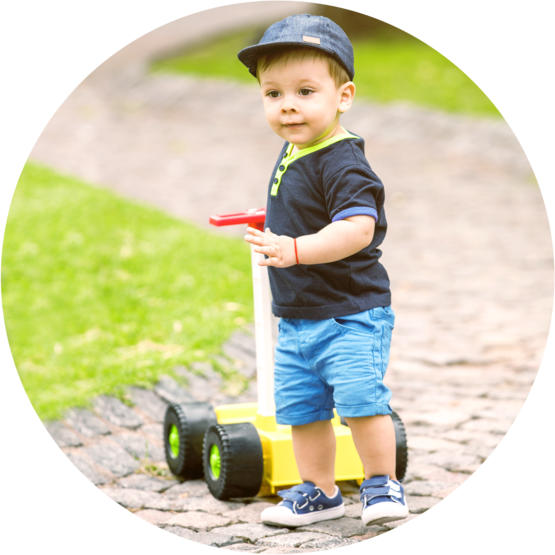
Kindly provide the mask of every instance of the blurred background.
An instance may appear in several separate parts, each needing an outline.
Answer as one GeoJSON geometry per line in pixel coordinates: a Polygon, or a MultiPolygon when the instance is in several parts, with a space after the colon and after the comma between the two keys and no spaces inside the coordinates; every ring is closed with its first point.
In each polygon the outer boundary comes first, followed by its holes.
{"type": "Polygon", "coordinates": [[[235,57],[239,49],[257,42],[269,24],[295,13],[323,14],[339,23],[351,38],[355,52],[357,94],[354,108],[344,116],[343,126],[364,138],[369,163],[385,183],[389,226],[382,257],[391,279],[397,322],[388,379],[408,417],[423,389],[443,399],[445,409],[471,410],[468,399],[487,394],[493,382],[496,389],[520,388],[501,410],[508,429],[533,380],[546,342],[552,303],[552,246],[542,198],[527,160],[511,130],[491,102],[470,79],[436,51],[393,26],[348,10],[301,2],[250,2],[199,12],[150,32],[111,57],[70,94],[43,132],[18,183],[6,230],[2,263],[3,307],[11,349],[23,383],[39,416],[45,420],[61,419],[69,407],[87,406],[96,395],[111,394],[128,403],[127,385],[151,387],[165,374],[183,382],[175,368],[201,368],[207,362],[223,378],[230,396],[247,390],[249,382],[221,347],[236,330],[248,331],[252,316],[250,261],[242,227],[219,229],[208,226],[209,215],[264,206],[270,173],[282,143],[266,124],[256,81],[235,57]]]}

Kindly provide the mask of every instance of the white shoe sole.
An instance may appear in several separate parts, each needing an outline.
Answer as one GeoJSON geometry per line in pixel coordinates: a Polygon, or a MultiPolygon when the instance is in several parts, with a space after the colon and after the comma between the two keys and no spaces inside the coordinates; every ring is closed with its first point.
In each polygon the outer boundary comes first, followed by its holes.
{"type": "Polygon", "coordinates": [[[300,515],[294,513],[286,507],[281,506],[271,507],[264,510],[261,514],[261,519],[264,524],[279,525],[284,526],[297,527],[312,524],[321,521],[335,519],[344,516],[345,512],[345,507],[343,503],[340,506],[328,509],[300,515]]]}
{"type": "Polygon", "coordinates": [[[408,507],[396,503],[388,502],[383,502],[368,507],[363,512],[361,518],[363,523],[367,526],[378,525],[407,518],[409,514],[409,510],[408,507]]]}

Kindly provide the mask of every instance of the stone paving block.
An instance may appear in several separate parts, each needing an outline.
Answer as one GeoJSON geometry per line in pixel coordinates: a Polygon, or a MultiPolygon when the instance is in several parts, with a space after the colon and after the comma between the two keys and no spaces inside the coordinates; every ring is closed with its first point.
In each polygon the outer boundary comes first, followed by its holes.
{"type": "Polygon", "coordinates": [[[118,399],[113,397],[103,396],[98,396],[93,403],[95,409],[100,415],[102,417],[114,425],[128,428],[135,429],[143,424],[143,419],[133,410],[118,399]]]}
{"type": "Polygon", "coordinates": [[[129,387],[128,392],[129,396],[134,404],[149,417],[156,422],[163,422],[167,406],[167,403],[165,402],[153,391],[137,387],[129,387]]]}
{"type": "Polygon", "coordinates": [[[365,534],[360,536],[355,536],[351,538],[359,541],[364,541],[370,539],[389,530],[382,526],[368,526],[365,534]]]}
{"type": "Polygon", "coordinates": [[[482,461],[479,457],[461,452],[455,452],[451,451],[447,452],[442,451],[431,454],[426,458],[430,464],[434,464],[452,472],[458,472],[463,471],[474,472],[480,465],[482,461]]]}
{"type": "Polygon", "coordinates": [[[201,401],[203,402],[212,400],[219,392],[219,384],[211,381],[203,377],[187,372],[186,377],[188,384],[186,393],[190,396],[190,400],[201,401]]]}
{"type": "Polygon", "coordinates": [[[234,521],[238,521],[252,523],[261,523],[260,514],[266,508],[275,506],[275,503],[261,502],[255,502],[244,506],[244,507],[234,510],[223,512],[222,515],[229,518],[234,521]]]}
{"type": "Polygon", "coordinates": [[[95,485],[99,485],[107,483],[108,481],[106,477],[99,473],[89,461],[78,453],[72,452],[74,453],[66,453],[67,458],[76,466],[81,473],[95,485]]]}
{"type": "Polygon", "coordinates": [[[330,535],[326,534],[311,532],[290,532],[292,533],[264,538],[257,541],[257,545],[264,545],[270,547],[298,547],[310,541],[322,539],[330,539],[330,535]]]}
{"type": "Polygon", "coordinates": [[[90,438],[94,438],[103,435],[107,435],[112,432],[105,422],[86,409],[70,409],[66,415],[66,420],[70,426],[74,428],[79,433],[90,438]]]}
{"type": "Polygon", "coordinates": [[[111,487],[101,487],[101,491],[107,495],[116,502],[126,508],[131,509],[142,509],[151,501],[160,497],[160,494],[140,490],[111,487]]]}
{"type": "Polygon", "coordinates": [[[283,546],[276,546],[268,548],[260,552],[269,555],[278,555],[299,554],[311,552],[317,550],[307,549],[299,549],[291,547],[283,546]]]}
{"type": "Polygon", "coordinates": [[[351,545],[359,542],[360,541],[353,538],[336,537],[326,539],[324,538],[317,540],[312,540],[302,544],[300,549],[309,549],[311,548],[321,550],[325,550],[339,548],[347,545],[351,545]]]}
{"type": "Polygon", "coordinates": [[[223,352],[229,357],[236,362],[235,366],[241,374],[250,379],[254,377],[256,373],[256,357],[244,351],[233,344],[227,343],[222,346],[223,352]]]}
{"type": "Polygon", "coordinates": [[[263,546],[258,546],[246,543],[238,543],[233,545],[227,546],[222,549],[225,549],[231,551],[247,552],[254,553],[260,553],[267,550],[267,548],[263,546]]]}
{"type": "Polygon", "coordinates": [[[98,464],[108,470],[117,477],[121,477],[130,474],[139,468],[140,464],[137,460],[132,457],[123,449],[118,445],[106,441],[102,441],[85,448],[84,451],[98,464]]]}
{"type": "Polygon", "coordinates": [[[195,371],[196,373],[204,376],[209,379],[222,379],[220,374],[214,371],[213,367],[209,362],[205,361],[195,361],[190,364],[191,369],[195,371]]]}
{"type": "Polygon", "coordinates": [[[77,434],[61,422],[56,421],[54,422],[50,422],[45,424],[47,431],[60,448],[69,447],[78,447],[82,445],[82,441],[77,435],[77,434]]]}
{"type": "Polygon", "coordinates": [[[169,488],[178,483],[177,480],[167,479],[151,476],[144,474],[133,474],[119,479],[116,483],[119,487],[134,489],[153,492],[161,492],[169,488]]]}
{"type": "Polygon", "coordinates": [[[193,541],[196,541],[194,537],[198,535],[198,532],[177,526],[170,526],[164,525],[166,526],[160,526],[161,529],[168,532],[193,541]]]}
{"type": "Polygon", "coordinates": [[[232,333],[228,340],[227,344],[232,345],[238,349],[256,359],[256,346],[255,339],[254,335],[249,334],[245,332],[239,330],[232,333]]]}
{"type": "Polygon", "coordinates": [[[362,512],[362,503],[358,502],[357,503],[353,502],[353,503],[345,508],[345,517],[353,519],[358,519],[361,523],[360,519],[362,512]]]}
{"type": "Polygon", "coordinates": [[[177,498],[200,497],[211,495],[205,480],[189,480],[171,487],[166,493],[166,497],[177,499],[177,498]]]}
{"type": "Polygon", "coordinates": [[[494,401],[490,399],[483,399],[489,404],[478,409],[474,409],[473,414],[478,417],[482,418],[505,419],[512,421],[514,420],[522,408],[523,404],[521,400],[506,400],[508,401],[498,400],[494,401]]]}
{"type": "Polygon", "coordinates": [[[173,514],[168,512],[158,510],[150,509],[143,509],[145,510],[140,510],[134,513],[137,516],[150,523],[154,525],[158,525],[163,523],[167,521],[172,518],[173,514]]]}
{"type": "Polygon", "coordinates": [[[133,457],[141,460],[147,458],[153,461],[165,461],[165,454],[163,449],[154,445],[146,438],[139,434],[127,433],[123,433],[112,436],[113,441],[117,442],[122,447],[133,457]]]}
{"type": "Polygon", "coordinates": [[[174,379],[168,376],[162,376],[158,383],[155,385],[154,391],[165,401],[170,404],[175,403],[192,402],[196,400],[193,396],[180,386],[177,383],[174,379]]]}
{"type": "Polygon", "coordinates": [[[496,390],[488,391],[487,395],[490,399],[507,401],[508,400],[519,400],[523,402],[528,397],[529,391],[520,391],[513,388],[507,390],[498,389],[496,390]]]}
{"type": "Polygon", "coordinates": [[[429,452],[456,450],[461,450],[461,444],[456,442],[449,441],[427,436],[419,435],[409,435],[407,440],[408,448],[413,449],[421,450],[429,452]]]}
{"type": "Polygon", "coordinates": [[[488,432],[494,434],[504,435],[509,429],[513,422],[513,420],[505,419],[494,419],[476,418],[478,419],[473,419],[463,424],[460,428],[466,431],[471,431],[488,432]]]}
{"type": "Polygon", "coordinates": [[[495,448],[490,446],[473,443],[468,443],[470,444],[465,445],[464,454],[472,455],[478,457],[482,462],[489,457],[495,448]]]}
{"type": "Polygon", "coordinates": [[[225,547],[235,544],[244,543],[239,539],[228,535],[216,534],[209,532],[198,532],[177,526],[163,526],[164,530],[189,540],[195,541],[195,542],[215,547],[225,547]]]}
{"type": "Polygon", "coordinates": [[[414,481],[409,484],[405,484],[404,488],[406,495],[415,496],[428,496],[433,495],[437,492],[441,491],[447,488],[451,488],[456,487],[452,483],[431,481],[414,481]]]}
{"type": "Polygon", "coordinates": [[[152,492],[152,497],[148,498],[144,505],[144,509],[151,509],[165,511],[171,511],[171,501],[162,494],[152,492]]]}
{"type": "Polygon", "coordinates": [[[406,502],[409,509],[410,513],[418,514],[422,513],[426,511],[438,503],[441,499],[435,497],[419,496],[410,496],[406,495],[406,502]]]}
{"type": "Polygon", "coordinates": [[[456,490],[458,486],[450,486],[443,489],[434,491],[431,495],[440,499],[443,499],[449,495],[454,491],[456,490]]]}
{"type": "Polygon", "coordinates": [[[223,501],[216,499],[211,495],[200,497],[186,497],[171,500],[171,506],[173,511],[200,511],[213,514],[221,514],[242,508],[244,504],[239,502],[223,501]]]}
{"type": "Polygon", "coordinates": [[[455,439],[456,435],[459,434],[465,438],[460,440],[461,443],[467,445],[474,443],[494,448],[499,444],[502,439],[502,435],[487,432],[471,431],[459,429],[457,430],[452,430],[445,432],[445,437],[448,439],[455,439]]]}
{"type": "Polygon", "coordinates": [[[163,425],[158,423],[154,424],[149,424],[145,425],[138,429],[138,433],[145,434],[147,435],[152,443],[158,447],[163,448],[163,425]]]}
{"type": "Polygon", "coordinates": [[[230,519],[217,515],[201,512],[193,511],[174,515],[167,523],[170,526],[179,526],[192,529],[196,531],[204,530],[205,531],[215,528],[226,526],[231,523],[230,519]]]}
{"type": "MultiPolygon", "coordinates": [[[[218,391],[224,382],[222,375],[214,369],[209,362],[197,362],[199,361],[191,363],[191,369],[181,366],[174,367],[174,371],[179,375],[187,379],[187,382],[190,386],[190,379],[195,378],[205,380],[209,382],[214,391],[218,391]]],[[[188,387],[189,392],[195,396],[193,391],[188,387]]]]}
{"type": "Polygon", "coordinates": [[[259,539],[272,536],[289,533],[289,530],[285,528],[281,528],[255,523],[240,523],[238,524],[233,524],[229,526],[221,528],[214,528],[212,532],[224,534],[227,533],[255,544],[259,539]]]}
{"type": "Polygon", "coordinates": [[[409,515],[406,519],[402,520],[395,521],[388,523],[383,524],[382,526],[390,530],[396,528],[413,520],[419,516],[418,514],[409,514],[409,515]]]}
{"type": "Polygon", "coordinates": [[[303,531],[318,532],[334,536],[345,538],[353,536],[362,535],[367,531],[367,527],[362,522],[359,517],[358,519],[346,517],[320,522],[298,528],[297,531],[303,531]]]}
{"type": "Polygon", "coordinates": [[[420,422],[426,425],[433,426],[446,427],[451,428],[462,424],[469,421],[471,417],[469,413],[463,411],[451,410],[438,411],[440,410],[432,412],[421,412],[411,417],[413,421],[420,422]]]}
{"type": "Polygon", "coordinates": [[[470,475],[457,472],[451,472],[435,465],[423,465],[419,468],[415,468],[413,476],[421,480],[436,482],[442,482],[459,485],[463,483],[470,475]]]}

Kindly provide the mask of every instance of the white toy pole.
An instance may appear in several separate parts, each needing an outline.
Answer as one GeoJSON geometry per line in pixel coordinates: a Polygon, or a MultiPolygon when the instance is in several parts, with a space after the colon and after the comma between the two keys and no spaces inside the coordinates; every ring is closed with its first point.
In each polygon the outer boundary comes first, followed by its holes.
{"type": "Polygon", "coordinates": [[[258,261],[264,259],[264,255],[255,252],[251,243],[251,256],[253,285],[255,332],[257,371],[258,414],[265,416],[275,416],[274,392],[274,366],[272,332],[270,287],[267,266],[258,266],[258,261]]]}
{"type": "MultiPolygon", "coordinates": [[[[257,370],[258,408],[258,414],[262,416],[275,416],[274,390],[274,366],[272,332],[271,299],[267,266],[258,266],[258,261],[264,259],[264,255],[255,252],[251,243],[251,257],[255,320],[255,335],[257,370]]],[[[246,223],[262,231],[264,230],[264,225],[266,212],[264,208],[258,208],[235,213],[220,215],[214,215],[210,217],[210,224],[217,226],[226,226],[246,223]]]]}

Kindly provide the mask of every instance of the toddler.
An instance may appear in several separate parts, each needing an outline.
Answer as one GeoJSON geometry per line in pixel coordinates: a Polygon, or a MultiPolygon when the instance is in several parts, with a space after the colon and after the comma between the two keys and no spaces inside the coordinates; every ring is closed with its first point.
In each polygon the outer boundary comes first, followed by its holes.
{"type": "Polygon", "coordinates": [[[405,518],[409,515],[403,490],[395,475],[395,437],[390,408],[391,391],[383,384],[394,323],[388,275],[378,258],[387,227],[384,209],[384,187],[365,158],[363,139],[341,128],[340,115],[351,108],[355,92],[353,46],[340,27],[323,16],[295,15],[270,26],[258,44],[241,50],[238,57],[260,84],[265,113],[271,129],[286,141],[281,151],[270,182],[266,213],[266,232],[249,228],[245,240],[255,245],[255,251],[264,254],[271,284],[273,313],[280,318],[278,342],[275,353],[275,398],[277,423],[292,426],[293,447],[302,484],[278,493],[284,501],[262,512],[263,523],[295,527],[343,516],[345,511],[340,489],[334,484],[335,438],[331,422],[334,407],[348,424],[366,475],[361,487],[362,519],[367,526],[405,518]]]}

